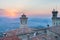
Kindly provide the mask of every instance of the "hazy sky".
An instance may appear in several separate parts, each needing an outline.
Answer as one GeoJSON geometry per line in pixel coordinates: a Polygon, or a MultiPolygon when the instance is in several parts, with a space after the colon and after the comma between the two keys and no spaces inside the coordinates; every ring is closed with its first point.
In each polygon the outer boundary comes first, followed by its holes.
{"type": "Polygon", "coordinates": [[[31,16],[39,16],[43,17],[41,16],[46,17],[51,16],[51,12],[53,8],[57,9],[59,12],[60,14],[60,0],[0,0],[0,12],[1,11],[3,11],[5,13],[1,14],[1,12],[0,13],[0,15],[10,17],[16,17],[20,15],[16,13],[18,13],[22,11],[25,12],[26,15],[31,16]],[[4,10],[1,10],[2,9],[4,10]]]}

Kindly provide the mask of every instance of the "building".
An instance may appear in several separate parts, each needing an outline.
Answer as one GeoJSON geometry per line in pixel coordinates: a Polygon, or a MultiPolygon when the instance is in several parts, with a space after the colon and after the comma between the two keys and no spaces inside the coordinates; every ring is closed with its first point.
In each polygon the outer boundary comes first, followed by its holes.
{"type": "Polygon", "coordinates": [[[28,17],[26,17],[26,16],[23,12],[23,14],[20,18],[20,24],[21,24],[20,28],[24,28],[28,27],[27,23],[28,17]]]}
{"type": "Polygon", "coordinates": [[[57,17],[58,13],[58,11],[57,11],[54,9],[53,8],[52,15],[52,24],[53,26],[57,26],[60,25],[60,17],[57,17]]]}
{"type": "Polygon", "coordinates": [[[49,38],[47,39],[52,40],[60,40],[60,30],[59,32],[60,28],[60,17],[57,17],[58,11],[57,11],[54,9],[53,8],[52,15],[52,26],[50,27],[48,27],[47,32],[47,34],[49,38]]]}
{"type": "Polygon", "coordinates": [[[60,30],[59,32],[60,28],[60,17],[57,17],[58,11],[57,11],[54,9],[53,8],[52,15],[53,13],[52,18],[52,26],[49,27],[49,25],[46,26],[48,26],[46,30],[46,34],[37,35],[36,37],[32,37],[32,40],[60,40],[60,30]]]}
{"type": "Polygon", "coordinates": [[[49,35],[51,39],[58,40],[60,40],[60,33],[59,29],[60,31],[60,26],[53,26],[49,28],[48,31],[48,35],[49,35]]]}

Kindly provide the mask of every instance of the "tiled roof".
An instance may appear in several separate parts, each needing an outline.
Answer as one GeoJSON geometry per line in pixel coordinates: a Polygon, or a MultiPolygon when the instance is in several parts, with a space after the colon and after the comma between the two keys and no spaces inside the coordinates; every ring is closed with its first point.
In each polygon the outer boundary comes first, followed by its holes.
{"type": "Polygon", "coordinates": [[[22,40],[20,39],[16,36],[9,36],[1,38],[1,40],[22,40]]]}
{"type": "Polygon", "coordinates": [[[6,32],[6,33],[8,36],[17,35],[21,34],[30,33],[34,30],[30,28],[20,28],[15,30],[14,30],[6,32]]]}
{"type": "Polygon", "coordinates": [[[51,18],[53,19],[60,20],[60,17],[56,17],[58,18],[51,18]]]}
{"type": "Polygon", "coordinates": [[[47,39],[48,38],[47,34],[41,34],[43,35],[39,35],[35,37],[32,37],[32,40],[43,40],[44,38],[47,39]]]}
{"type": "Polygon", "coordinates": [[[60,26],[53,26],[49,28],[49,30],[56,33],[60,35],[60,26]]]}
{"type": "Polygon", "coordinates": [[[57,19],[60,19],[60,17],[57,17],[57,19]]]}

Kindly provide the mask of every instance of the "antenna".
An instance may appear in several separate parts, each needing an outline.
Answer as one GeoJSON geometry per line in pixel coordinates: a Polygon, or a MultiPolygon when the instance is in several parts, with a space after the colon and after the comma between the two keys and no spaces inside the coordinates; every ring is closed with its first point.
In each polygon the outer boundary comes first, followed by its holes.
{"type": "Polygon", "coordinates": [[[55,6],[54,4],[55,8],[52,9],[56,11],[57,11],[57,0],[53,0],[55,1],[55,6]]]}
{"type": "Polygon", "coordinates": [[[56,6],[55,4],[56,8],[56,12],[57,10],[57,0],[55,0],[56,2],[56,6]]]}
{"type": "Polygon", "coordinates": [[[52,10],[55,11],[55,9],[52,10]]]}
{"type": "Polygon", "coordinates": [[[20,13],[24,15],[24,12],[20,12],[20,13]]]}
{"type": "Polygon", "coordinates": [[[25,14],[25,10],[21,10],[23,11],[19,13],[22,13],[24,15],[25,14]]]}

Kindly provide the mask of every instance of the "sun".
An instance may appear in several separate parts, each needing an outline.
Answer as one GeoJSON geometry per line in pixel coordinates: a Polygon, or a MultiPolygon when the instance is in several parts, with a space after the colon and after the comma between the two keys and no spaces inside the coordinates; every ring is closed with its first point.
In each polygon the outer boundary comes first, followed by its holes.
{"type": "Polygon", "coordinates": [[[5,16],[12,18],[14,18],[18,17],[17,10],[11,9],[6,9],[5,12],[5,16]]]}

